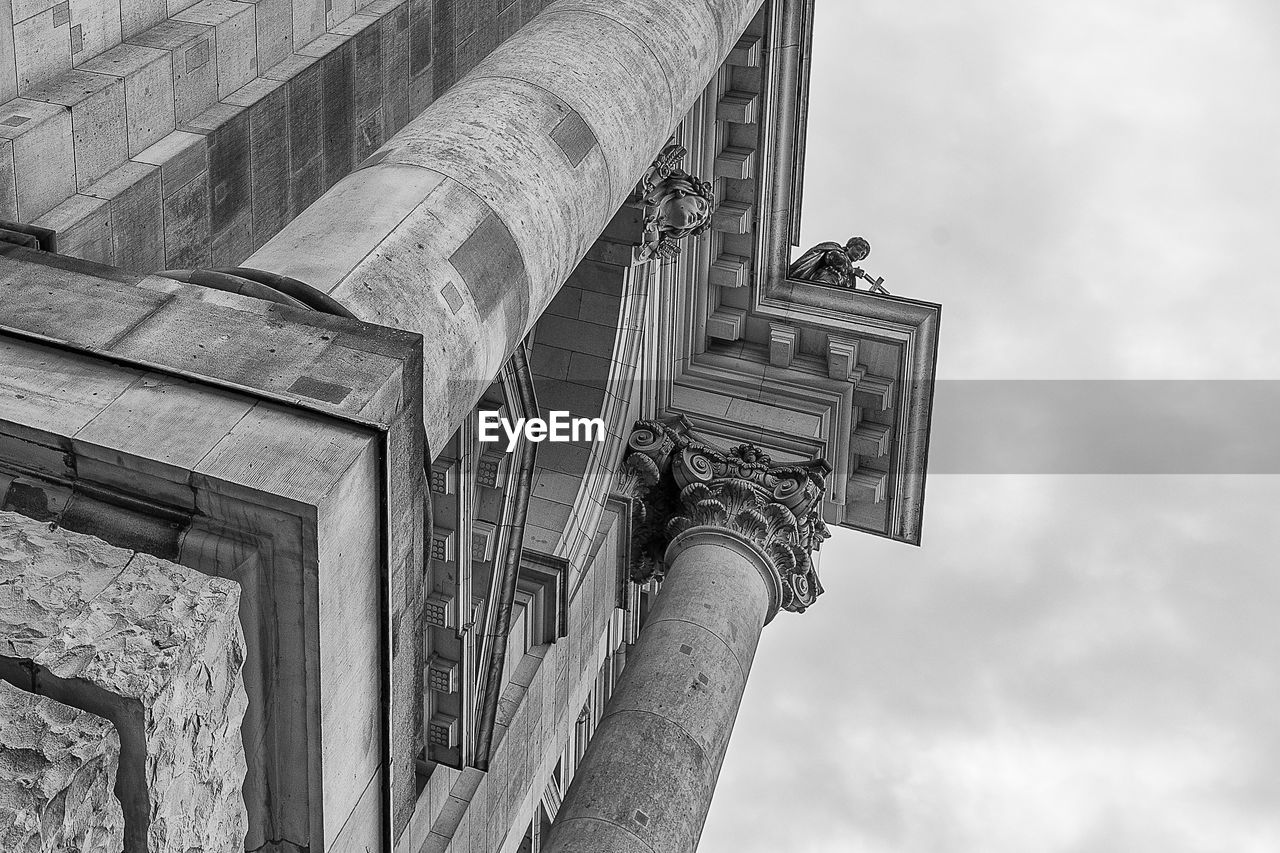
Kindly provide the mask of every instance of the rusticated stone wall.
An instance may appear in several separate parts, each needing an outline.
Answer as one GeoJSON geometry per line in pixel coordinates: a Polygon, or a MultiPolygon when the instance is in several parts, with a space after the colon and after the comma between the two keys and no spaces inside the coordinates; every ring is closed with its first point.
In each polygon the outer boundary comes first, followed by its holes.
{"type": "Polygon", "coordinates": [[[240,727],[247,703],[241,675],[245,647],[238,616],[239,586],[231,580],[208,577],[188,568],[8,512],[0,512],[0,677],[24,689],[109,719],[119,734],[121,749],[117,790],[124,810],[126,850],[154,853],[223,853],[242,848],[248,821],[241,792],[246,766],[240,727]]]}
{"type": "Polygon", "coordinates": [[[9,853],[53,853],[70,849],[82,853],[119,853],[123,844],[123,821],[120,805],[114,794],[120,741],[114,727],[105,719],[46,697],[24,692],[0,680],[0,848],[9,853]]]}

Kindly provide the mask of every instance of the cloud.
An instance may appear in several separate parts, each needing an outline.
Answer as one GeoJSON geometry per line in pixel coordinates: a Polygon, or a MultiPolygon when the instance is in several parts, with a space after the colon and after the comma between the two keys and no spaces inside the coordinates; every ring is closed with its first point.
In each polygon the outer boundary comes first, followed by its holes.
{"type": "Polygon", "coordinates": [[[914,549],[841,531],[828,545],[821,565],[827,593],[806,615],[778,619],[765,632],[700,853],[761,850],[1027,853],[1122,850],[1126,853],[1280,849],[1279,798],[1280,735],[1269,711],[1280,703],[1279,643],[1272,612],[1280,591],[1271,556],[1280,545],[1269,511],[1280,502],[1280,480],[1254,477],[957,477],[932,478],[926,548],[914,549]]]}
{"type": "Polygon", "coordinates": [[[1280,222],[1280,86],[1279,14],[1266,2],[1160,5],[1140,0],[1054,4],[991,1],[974,3],[820,3],[815,47],[804,221],[804,243],[863,232],[875,247],[867,265],[896,292],[945,303],[941,376],[972,378],[1270,378],[1280,373],[1280,353],[1265,343],[1277,301],[1271,278],[1274,223],[1280,222]]]}
{"type": "MultiPolygon", "coordinates": [[[[1271,718],[1280,701],[1280,633],[1274,627],[1280,481],[1273,477],[932,476],[920,550],[840,531],[821,563],[827,595],[803,617],[778,618],[765,632],[700,852],[889,853],[1183,853],[1280,851],[1280,729],[1271,718]]],[[[1280,6],[1261,0],[1175,5],[1148,0],[913,2],[818,3],[803,221],[805,245],[862,233],[875,247],[865,266],[898,294],[944,303],[939,372],[944,379],[1273,379],[1280,375],[1273,248],[1280,207],[1280,6]]],[[[1234,397],[1209,383],[1184,395],[1068,398],[979,395],[955,381],[950,404],[941,396],[934,440],[960,471],[987,471],[1016,456],[1032,471],[1250,471],[1273,456],[1275,406],[1246,390],[1234,397]]]]}

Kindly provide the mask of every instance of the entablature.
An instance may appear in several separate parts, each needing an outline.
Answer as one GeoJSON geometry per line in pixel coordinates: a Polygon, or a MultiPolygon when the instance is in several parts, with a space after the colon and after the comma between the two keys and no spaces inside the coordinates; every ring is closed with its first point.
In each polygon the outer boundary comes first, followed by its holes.
{"type": "Polygon", "coordinates": [[[690,416],[710,439],[754,441],[784,459],[827,458],[833,465],[832,484],[824,512],[827,522],[919,545],[940,306],[912,299],[788,278],[790,251],[798,240],[813,2],[767,1],[682,128],[680,140],[692,150],[693,171],[713,175],[716,206],[711,232],[668,265],[666,301],[656,322],[662,355],[652,367],[659,376],[657,414],[690,416]]]}

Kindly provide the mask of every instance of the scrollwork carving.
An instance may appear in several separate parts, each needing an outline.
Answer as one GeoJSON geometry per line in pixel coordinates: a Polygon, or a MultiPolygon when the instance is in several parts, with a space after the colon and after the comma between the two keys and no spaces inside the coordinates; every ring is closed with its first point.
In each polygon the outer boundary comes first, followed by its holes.
{"type": "Polygon", "coordinates": [[[709,525],[732,531],[756,543],[766,554],[782,585],[782,608],[802,613],[822,591],[810,556],[830,534],[820,514],[830,466],[821,460],[795,465],[778,465],[756,445],[742,444],[724,453],[692,437],[683,417],[674,422],[640,421],[634,428],[623,467],[634,497],[633,518],[632,579],[640,583],[666,572],[663,556],[671,539],[690,528],[709,525]]]}

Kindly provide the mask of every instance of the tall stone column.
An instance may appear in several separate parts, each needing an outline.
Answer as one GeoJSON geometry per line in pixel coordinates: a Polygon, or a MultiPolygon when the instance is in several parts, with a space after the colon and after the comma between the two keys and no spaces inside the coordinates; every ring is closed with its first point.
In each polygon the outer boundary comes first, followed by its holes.
{"type": "Polygon", "coordinates": [[[829,466],[823,461],[777,466],[757,448],[746,444],[723,453],[690,437],[686,423],[641,422],[632,434],[626,467],[638,485],[633,574],[639,581],[656,574],[663,578],[661,592],[562,804],[545,848],[548,853],[690,853],[698,842],[762,629],[780,609],[803,611],[821,593],[810,554],[828,534],[819,514],[829,466]]]}
{"type": "Polygon", "coordinates": [[[561,0],[550,5],[249,258],[245,265],[301,280],[330,294],[362,319],[425,334],[424,417],[429,448],[441,448],[643,176],[750,22],[762,0],[561,0]]]}

